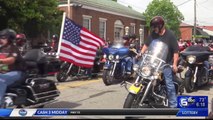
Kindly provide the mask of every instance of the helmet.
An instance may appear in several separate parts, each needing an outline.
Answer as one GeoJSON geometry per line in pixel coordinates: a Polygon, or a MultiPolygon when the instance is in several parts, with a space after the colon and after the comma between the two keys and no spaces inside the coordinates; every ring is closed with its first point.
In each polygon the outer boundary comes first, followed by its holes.
{"type": "Polygon", "coordinates": [[[20,46],[24,45],[26,41],[26,37],[25,34],[17,34],[16,37],[16,45],[20,46]]]}
{"type": "Polygon", "coordinates": [[[130,38],[135,39],[138,37],[134,34],[133,34],[129,36],[130,38]]]}
{"type": "Polygon", "coordinates": [[[123,39],[128,41],[130,38],[130,36],[129,35],[125,35],[124,34],[123,39]]]}
{"type": "Polygon", "coordinates": [[[16,39],[24,39],[25,41],[26,37],[25,34],[17,34],[16,37],[16,39]]]}
{"type": "Polygon", "coordinates": [[[6,37],[7,38],[9,42],[13,42],[14,39],[15,41],[16,36],[16,32],[14,30],[10,29],[6,28],[8,29],[5,29],[1,31],[0,32],[0,37],[6,37]]]}
{"type": "Polygon", "coordinates": [[[194,41],[198,44],[202,44],[203,42],[203,40],[201,39],[197,39],[194,41]]]}
{"type": "Polygon", "coordinates": [[[52,37],[52,39],[57,40],[58,40],[58,35],[56,34],[55,33],[52,37]]]}
{"type": "Polygon", "coordinates": [[[156,16],[152,18],[150,22],[150,27],[153,28],[157,28],[155,27],[159,28],[160,32],[163,27],[165,23],[163,17],[159,16],[156,16]]]}

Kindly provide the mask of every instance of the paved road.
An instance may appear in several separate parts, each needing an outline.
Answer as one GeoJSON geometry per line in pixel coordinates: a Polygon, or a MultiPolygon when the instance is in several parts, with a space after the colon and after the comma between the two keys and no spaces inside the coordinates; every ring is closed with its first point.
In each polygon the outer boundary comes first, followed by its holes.
{"type": "MultiPolygon", "coordinates": [[[[126,89],[118,84],[117,85],[105,86],[100,78],[96,79],[88,80],[80,80],[70,81],[62,83],[58,83],[58,88],[61,92],[61,94],[58,101],[55,103],[48,105],[44,106],[47,108],[62,108],[81,109],[98,109],[102,108],[106,109],[115,109],[122,108],[123,106],[124,101],[128,93],[126,89]]],[[[198,91],[193,92],[189,94],[184,93],[184,95],[208,95],[209,97],[209,105],[212,105],[210,104],[212,97],[213,99],[213,88],[212,84],[208,84],[210,85],[201,88],[200,87],[198,91]]],[[[63,118],[71,118],[73,119],[82,118],[125,118],[122,116],[67,116],[63,118]]],[[[174,116],[144,116],[141,118],[177,118],[174,116]]],[[[61,118],[59,117],[53,117],[56,118],[61,118]]]]}

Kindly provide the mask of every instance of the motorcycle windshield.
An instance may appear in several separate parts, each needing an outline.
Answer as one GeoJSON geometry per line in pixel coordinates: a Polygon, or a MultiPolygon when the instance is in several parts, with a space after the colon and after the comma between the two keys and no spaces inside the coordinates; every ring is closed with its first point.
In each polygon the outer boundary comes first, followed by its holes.
{"type": "Polygon", "coordinates": [[[143,56],[143,59],[142,66],[150,66],[155,69],[159,68],[161,65],[165,64],[166,58],[167,60],[168,51],[168,47],[165,43],[158,39],[156,39],[152,41],[148,48],[148,49],[143,56]]]}
{"type": "Polygon", "coordinates": [[[114,40],[112,46],[110,47],[115,48],[120,48],[124,47],[124,43],[123,40],[114,40]]]}

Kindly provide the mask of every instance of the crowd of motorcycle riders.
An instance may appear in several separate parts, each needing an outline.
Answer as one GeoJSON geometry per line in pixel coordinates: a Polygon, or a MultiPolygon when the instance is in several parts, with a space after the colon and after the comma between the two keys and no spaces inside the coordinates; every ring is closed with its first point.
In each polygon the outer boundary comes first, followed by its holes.
{"type": "MultiPolygon", "coordinates": [[[[138,58],[140,58],[148,48],[153,39],[163,38],[162,37],[167,39],[167,41],[163,41],[169,46],[170,54],[167,60],[169,64],[173,65],[173,70],[169,67],[164,70],[165,74],[167,86],[170,107],[176,107],[176,96],[174,92],[174,88],[170,83],[171,79],[170,75],[171,71],[177,71],[178,61],[182,61],[181,66],[185,65],[184,61],[180,60],[182,57],[179,56],[179,52],[180,53],[187,49],[195,50],[200,51],[204,50],[209,51],[213,51],[213,49],[210,43],[205,46],[203,42],[204,40],[200,38],[195,40],[194,42],[188,41],[184,41],[180,39],[177,43],[176,38],[172,32],[169,29],[165,28],[165,24],[163,18],[158,15],[151,20],[150,25],[151,30],[150,35],[143,45],[140,44],[138,37],[134,34],[130,35],[126,35],[122,37],[124,45],[127,48],[131,51],[125,59],[127,62],[127,67],[126,74],[131,74],[133,70],[132,71],[132,66],[137,63],[138,58]]],[[[20,80],[24,70],[24,63],[21,57],[29,50],[33,48],[30,46],[25,34],[20,33],[20,34],[11,29],[5,29],[0,31],[0,72],[1,70],[0,79],[0,103],[2,103],[5,92],[8,86],[12,84],[16,81],[20,80]]],[[[51,41],[48,45],[44,44],[39,47],[48,47],[47,52],[57,52],[59,39],[58,35],[53,35],[51,41]]],[[[105,63],[106,59],[103,52],[100,50],[106,48],[110,48],[114,44],[110,41],[102,48],[98,50],[99,54],[97,54],[99,58],[100,65],[105,63]]],[[[87,74],[91,79],[91,69],[87,69],[87,74]]],[[[208,61],[204,61],[210,69],[212,64],[208,61]]]]}

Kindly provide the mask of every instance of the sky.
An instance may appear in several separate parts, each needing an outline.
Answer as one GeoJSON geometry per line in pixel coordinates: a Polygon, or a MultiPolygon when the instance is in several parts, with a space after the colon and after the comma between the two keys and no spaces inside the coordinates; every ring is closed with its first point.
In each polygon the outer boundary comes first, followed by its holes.
{"type": "MultiPolygon", "coordinates": [[[[196,8],[197,14],[197,24],[200,26],[213,26],[213,0],[196,0],[197,2],[196,8]]],[[[171,0],[178,8],[181,13],[182,13],[184,17],[184,21],[182,22],[192,25],[194,25],[194,0],[171,0]]],[[[152,0],[117,0],[117,2],[126,6],[130,6],[135,10],[142,13],[145,11],[148,5],[148,4],[152,2],[152,0]]]]}

